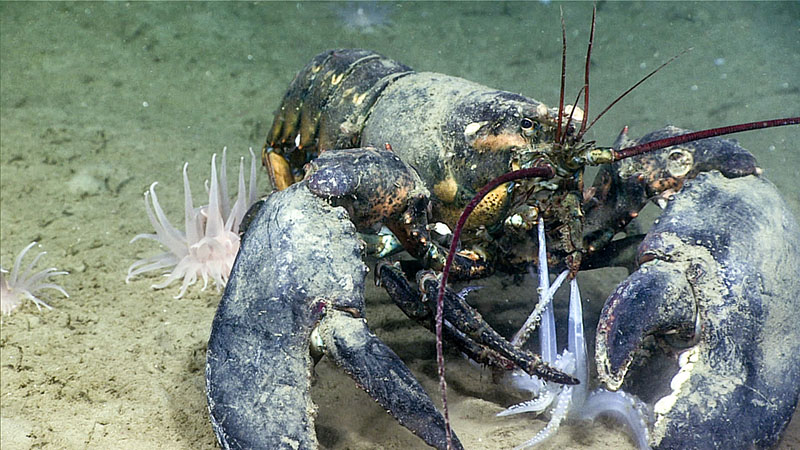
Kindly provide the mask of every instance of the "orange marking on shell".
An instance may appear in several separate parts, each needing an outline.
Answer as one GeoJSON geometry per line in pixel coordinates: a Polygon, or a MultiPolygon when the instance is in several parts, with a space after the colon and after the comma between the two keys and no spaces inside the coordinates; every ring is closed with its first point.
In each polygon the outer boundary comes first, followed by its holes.
{"type": "Polygon", "coordinates": [[[473,148],[478,152],[493,151],[499,151],[517,147],[523,147],[527,145],[525,138],[519,134],[500,134],[498,135],[487,135],[476,138],[472,144],[473,148]]]}
{"type": "Polygon", "coordinates": [[[433,192],[436,197],[445,203],[452,203],[455,199],[457,193],[458,187],[456,180],[451,176],[438,183],[433,186],[433,192]]]}
{"type": "Polygon", "coordinates": [[[659,179],[654,181],[651,185],[653,190],[657,192],[664,192],[670,190],[678,190],[682,184],[679,180],[669,177],[671,178],[659,179]]]}
{"type": "Polygon", "coordinates": [[[283,190],[295,182],[294,177],[292,176],[288,161],[282,156],[273,152],[271,152],[266,154],[269,159],[269,167],[271,167],[273,172],[273,178],[276,184],[275,188],[278,190],[283,190]]]}
{"type": "MultiPolygon", "coordinates": [[[[465,223],[464,230],[474,230],[482,226],[489,226],[495,224],[500,220],[508,199],[508,183],[505,183],[492,190],[476,207],[465,223]]],[[[457,208],[453,206],[445,204],[439,210],[443,220],[447,225],[453,228],[464,208],[457,208]]]]}

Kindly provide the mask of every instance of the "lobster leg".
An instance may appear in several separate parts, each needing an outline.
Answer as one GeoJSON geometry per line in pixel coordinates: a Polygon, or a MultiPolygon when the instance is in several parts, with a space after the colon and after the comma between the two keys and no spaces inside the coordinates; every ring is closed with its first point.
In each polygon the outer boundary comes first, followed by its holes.
{"type": "MultiPolygon", "coordinates": [[[[436,270],[442,270],[447,257],[447,251],[432,240],[428,228],[428,216],[430,208],[430,199],[426,196],[418,196],[409,200],[408,207],[404,212],[401,220],[388,222],[387,226],[394,234],[402,244],[405,250],[420,261],[423,267],[436,270]]],[[[485,258],[469,250],[463,250],[455,253],[450,276],[457,280],[469,280],[488,276],[493,273],[493,269],[488,263],[485,258]]]]}
{"type": "MultiPolygon", "coordinates": [[[[667,148],[616,162],[601,167],[591,188],[586,191],[583,205],[586,221],[584,246],[588,251],[587,257],[592,261],[589,266],[581,269],[620,265],[630,267],[630,261],[616,255],[612,260],[591,256],[596,251],[600,251],[635,218],[650,199],[663,207],[671,195],[679,191],[686,181],[695,178],[699,173],[719,170],[725,177],[734,178],[758,174],[760,170],[753,155],[733,141],[716,138],[705,139],[667,148]]],[[[686,130],[674,127],[666,127],[643,136],[639,141],[630,140],[624,130],[614,147],[626,147],[686,133],[686,130]]],[[[635,245],[626,247],[628,257],[635,249],[635,245]]],[[[626,243],[616,242],[617,247],[626,243]]]]}
{"type": "MultiPolygon", "coordinates": [[[[577,379],[546,364],[540,356],[513,346],[484,320],[479,313],[466,302],[462,296],[447,288],[444,300],[445,335],[470,357],[476,361],[507,369],[516,365],[531,375],[563,384],[577,384],[577,379]]],[[[406,280],[401,270],[383,263],[378,269],[380,279],[390,296],[410,318],[414,319],[430,330],[434,330],[435,302],[439,283],[434,274],[428,271],[421,271],[417,277],[418,285],[424,289],[422,294],[406,280]]]]}
{"type": "MultiPolygon", "coordinates": [[[[496,332],[462,297],[451,290],[446,288],[444,300],[444,319],[454,324],[457,329],[475,341],[491,348],[512,361],[528,374],[550,381],[562,384],[574,385],[579,383],[576,378],[550,366],[542,360],[541,356],[515,347],[508,341],[496,332]]],[[[432,272],[426,271],[418,273],[417,278],[418,285],[421,286],[428,303],[435,306],[439,285],[439,280],[432,272]]]]}
{"type": "MultiPolygon", "coordinates": [[[[428,231],[429,191],[424,187],[415,170],[400,160],[387,143],[386,149],[366,148],[338,150],[334,152],[324,152],[309,165],[310,172],[307,176],[309,189],[321,197],[329,199],[335,204],[346,208],[360,231],[368,231],[376,222],[384,223],[395,235],[411,255],[423,261],[426,267],[439,269],[443,267],[447,252],[433,242],[428,231]]],[[[490,275],[491,269],[485,260],[470,252],[455,254],[452,273],[455,279],[469,279],[490,275]]]]}
{"type": "MultiPolygon", "coordinates": [[[[435,312],[432,305],[424,299],[418,289],[408,282],[402,270],[388,263],[379,263],[376,270],[376,276],[379,284],[383,286],[391,298],[406,315],[420,324],[430,331],[435,333],[435,312]]],[[[484,364],[504,370],[510,370],[515,367],[512,361],[502,356],[487,345],[481,344],[473,340],[455,327],[449,320],[444,325],[443,331],[445,338],[452,342],[471,359],[479,363],[484,364]]]]}

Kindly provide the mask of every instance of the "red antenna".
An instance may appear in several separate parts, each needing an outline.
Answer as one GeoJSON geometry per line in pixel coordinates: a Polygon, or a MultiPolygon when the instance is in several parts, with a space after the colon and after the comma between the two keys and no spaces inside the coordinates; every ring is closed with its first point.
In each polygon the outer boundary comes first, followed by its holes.
{"type": "Polygon", "coordinates": [[[590,34],[585,63],[584,92],[584,116],[582,121],[580,130],[577,137],[578,141],[582,137],[587,129],[586,124],[588,119],[589,107],[589,83],[590,61],[595,29],[596,19],[596,4],[594,4],[592,18],[590,34]]]}
{"type": "Polygon", "coordinates": [[[800,124],[800,117],[793,117],[778,119],[759,121],[704,130],[661,139],[637,145],[613,152],[614,160],[615,161],[672,146],[707,138],[747,131],[782,126],[800,124]]]}
{"type": "Polygon", "coordinates": [[[548,166],[522,169],[504,174],[492,180],[476,194],[465,208],[458,220],[442,272],[442,278],[438,289],[435,322],[437,364],[445,418],[447,447],[452,449],[452,433],[450,428],[446,397],[446,386],[444,360],[442,343],[443,313],[443,300],[448,277],[459,242],[461,232],[468,217],[486,195],[495,188],[509,181],[526,178],[554,178],[555,170],[552,166],[548,166]]]}

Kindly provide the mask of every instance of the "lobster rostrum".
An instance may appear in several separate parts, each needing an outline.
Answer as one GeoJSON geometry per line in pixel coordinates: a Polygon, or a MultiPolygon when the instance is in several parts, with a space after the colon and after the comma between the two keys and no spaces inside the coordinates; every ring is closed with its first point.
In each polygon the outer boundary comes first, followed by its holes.
{"type": "MultiPolygon", "coordinates": [[[[406,427],[436,448],[461,447],[438,411],[399,358],[368,330],[363,319],[363,286],[367,271],[359,257],[366,252],[382,258],[402,248],[416,260],[400,264],[378,263],[376,277],[401,309],[428,329],[436,329],[471,358],[499,369],[521,368],[532,375],[562,384],[575,384],[577,379],[548,365],[537,355],[511,345],[457,294],[445,288],[448,273],[458,279],[475,279],[499,270],[518,274],[539,261],[535,225],[541,217],[548,226],[547,264],[575,273],[581,268],[634,263],[613,254],[629,255],[642,236],[612,242],[650,198],[667,198],[699,173],[715,170],[736,177],[759,174],[751,154],[737,146],[719,145],[718,151],[668,147],[736,131],[800,123],[800,118],[782,119],[669,137],[627,148],[602,148],[585,141],[587,100],[583,109],[563,104],[563,90],[557,109],[528,98],[446,75],[419,72],[368,50],[332,50],[316,56],[292,81],[268,135],[261,157],[277,191],[259,204],[244,234],[243,242],[212,327],[206,372],[209,407],[216,435],[224,448],[316,447],[313,429],[314,406],[308,395],[313,356],[328,355],[406,427]],[[603,165],[591,189],[584,189],[584,168],[590,165],[603,165]],[[421,269],[443,270],[441,279],[421,269]],[[405,276],[417,272],[417,284],[405,276]]],[[[588,61],[583,96],[588,96],[588,61]]],[[[624,132],[618,143],[628,142],[624,132]]]]}

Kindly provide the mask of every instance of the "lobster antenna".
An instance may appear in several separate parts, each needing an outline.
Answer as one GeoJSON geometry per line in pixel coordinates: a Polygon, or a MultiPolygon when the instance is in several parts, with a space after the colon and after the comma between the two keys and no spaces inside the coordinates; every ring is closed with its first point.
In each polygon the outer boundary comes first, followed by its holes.
{"type": "Polygon", "coordinates": [[[588,119],[589,107],[589,81],[590,65],[591,51],[592,51],[596,20],[596,2],[593,6],[593,12],[587,53],[585,62],[584,91],[584,116],[582,121],[580,130],[577,137],[579,141],[582,136],[583,136],[587,129],[586,124],[588,119]]]}
{"type": "MultiPolygon", "coordinates": [[[[582,94],[587,87],[587,85],[583,85],[579,90],[569,115],[563,135],[559,143],[563,146],[566,142],[568,131],[573,119],[574,111],[575,113],[576,106],[582,94]]],[[[586,96],[584,100],[589,99],[586,96]]],[[[585,116],[583,123],[585,123],[585,116]]]]}
{"type": "Polygon", "coordinates": [[[442,275],[437,295],[435,323],[437,361],[440,386],[442,396],[448,448],[452,448],[452,440],[446,398],[446,387],[444,361],[442,342],[443,316],[443,299],[447,281],[460,238],[461,233],[468,217],[486,195],[495,188],[507,182],[525,178],[545,178],[549,179],[555,177],[555,169],[549,165],[541,167],[535,167],[523,169],[506,173],[490,181],[473,197],[460,216],[454,230],[451,244],[447,255],[445,264],[442,270],[442,275]]]}
{"type": "Polygon", "coordinates": [[[720,136],[735,133],[759,129],[790,125],[795,125],[800,124],[800,117],[791,117],[778,119],[753,122],[704,130],[661,139],[637,145],[616,151],[612,149],[614,161],[616,161],[649,152],[672,146],[707,138],[720,136]]]}
{"type": "Polygon", "coordinates": [[[647,75],[620,95],[605,108],[577,137],[577,139],[582,138],[583,134],[587,131],[609,110],[618,102],[637,87],[656,73],[678,58],[679,57],[694,49],[691,47],[684,50],[678,54],[672,57],[667,61],[647,75]]]}
{"type": "Polygon", "coordinates": [[[566,40],[565,23],[563,15],[563,9],[559,7],[560,11],[562,35],[562,49],[561,72],[560,94],[557,121],[557,129],[555,139],[556,142],[561,143],[563,113],[565,89],[565,77],[566,55],[566,40]]]}

